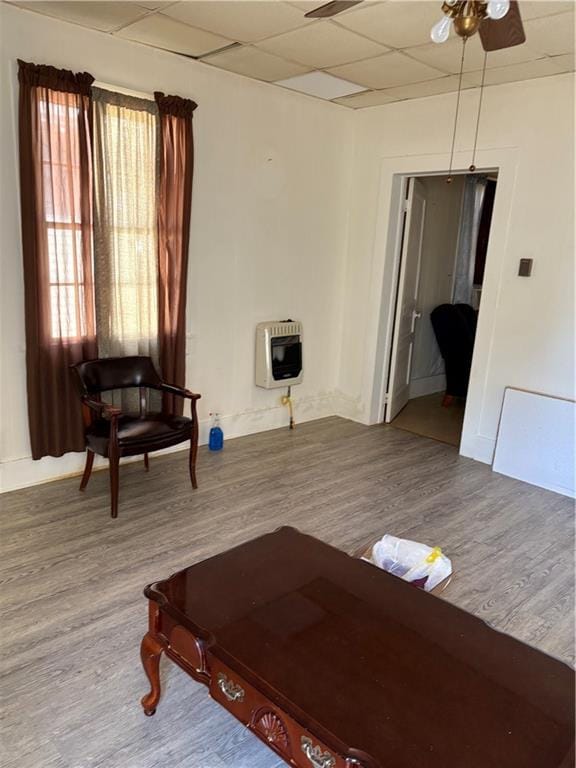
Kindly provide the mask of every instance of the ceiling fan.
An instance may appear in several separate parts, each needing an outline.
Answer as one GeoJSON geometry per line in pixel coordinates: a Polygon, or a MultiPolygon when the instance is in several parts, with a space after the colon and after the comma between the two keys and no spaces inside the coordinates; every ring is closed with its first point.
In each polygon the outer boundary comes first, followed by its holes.
{"type": "MultiPolygon", "coordinates": [[[[442,4],[443,18],[433,26],[430,36],[434,43],[443,43],[448,39],[451,27],[462,40],[462,51],[449,165],[447,183],[451,182],[453,178],[452,173],[464,67],[466,41],[478,32],[482,46],[485,52],[472,156],[472,162],[468,170],[473,173],[477,170],[475,163],[488,52],[500,50],[523,44],[526,40],[517,0],[445,0],[442,4]]],[[[330,18],[358,4],[363,0],[333,0],[305,14],[309,18],[330,18]]]]}
{"type": "MultiPolygon", "coordinates": [[[[517,0],[445,0],[441,7],[445,15],[431,30],[432,42],[441,43],[448,39],[451,25],[459,36],[466,39],[478,32],[484,51],[494,51],[522,44],[526,39],[517,0]]],[[[333,0],[305,14],[309,18],[330,18],[362,2],[362,0],[333,0]]]]}

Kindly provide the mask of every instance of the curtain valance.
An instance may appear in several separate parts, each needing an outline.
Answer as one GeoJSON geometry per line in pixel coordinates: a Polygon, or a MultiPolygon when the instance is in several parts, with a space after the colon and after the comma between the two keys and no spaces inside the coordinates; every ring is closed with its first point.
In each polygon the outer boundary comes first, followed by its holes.
{"type": "Polygon", "coordinates": [[[92,87],[92,95],[94,102],[98,101],[116,107],[136,111],[149,113],[155,115],[159,114],[159,109],[155,101],[147,98],[138,97],[102,88],[92,87]]]}
{"type": "Polygon", "coordinates": [[[177,96],[171,95],[166,95],[161,92],[155,92],[154,96],[159,109],[162,114],[178,117],[187,118],[192,118],[194,110],[198,107],[194,101],[177,96]]]}
{"type": "Polygon", "coordinates": [[[77,73],[47,65],[38,65],[18,60],[19,69],[18,73],[19,83],[31,87],[41,87],[53,90],[90,96],[94,77],[86,72],[77,73]]]}

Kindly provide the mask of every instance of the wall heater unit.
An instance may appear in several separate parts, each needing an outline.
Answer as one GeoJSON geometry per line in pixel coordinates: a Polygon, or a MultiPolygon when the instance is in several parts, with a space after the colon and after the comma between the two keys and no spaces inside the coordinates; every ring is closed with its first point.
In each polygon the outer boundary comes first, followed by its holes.
{"type": "Polygon", "coordinates": [[[302,341],[303,337],[302,324],[296,321],[288,320],[286,321],[275,321],[259,323],[256,329],[255,381],[257,386],[269,389],[289,386],[300,383],[303,377],[302,360],[302,341]]]}

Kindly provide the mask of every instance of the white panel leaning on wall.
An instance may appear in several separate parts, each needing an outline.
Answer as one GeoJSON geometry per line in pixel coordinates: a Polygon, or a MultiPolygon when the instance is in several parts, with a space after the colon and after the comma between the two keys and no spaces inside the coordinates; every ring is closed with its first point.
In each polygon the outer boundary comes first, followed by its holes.
{"type": "Polygon", "coordinates": [[[504,398],[493,465],[495,471],[570,497],[576,497],[576,462],[574,437],[576,432],[576,402],[543,394],[506,387],[504,398]]]}

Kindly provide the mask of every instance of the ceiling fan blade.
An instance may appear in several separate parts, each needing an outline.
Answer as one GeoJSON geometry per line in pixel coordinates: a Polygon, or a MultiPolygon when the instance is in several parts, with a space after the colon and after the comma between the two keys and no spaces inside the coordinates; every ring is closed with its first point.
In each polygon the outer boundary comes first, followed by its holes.
{"type": "Polygon", "coordinates": [[[526,41],[526,37],[523,26],[517,0],[511,0],[509,11],[501,20],[494,20],[487,18],[483,19],[479,29],[479,33],[482,45],[485,51],[493,51],[515,46],[522,44],[526,41]]]}
{"type": "Polygon", "coordinates": [[[341,12],[362,2],[362,0],[333,0],[313,10],[306,13],[304,17],[311,18],[325,18],[333,16],[341,12]]]}

